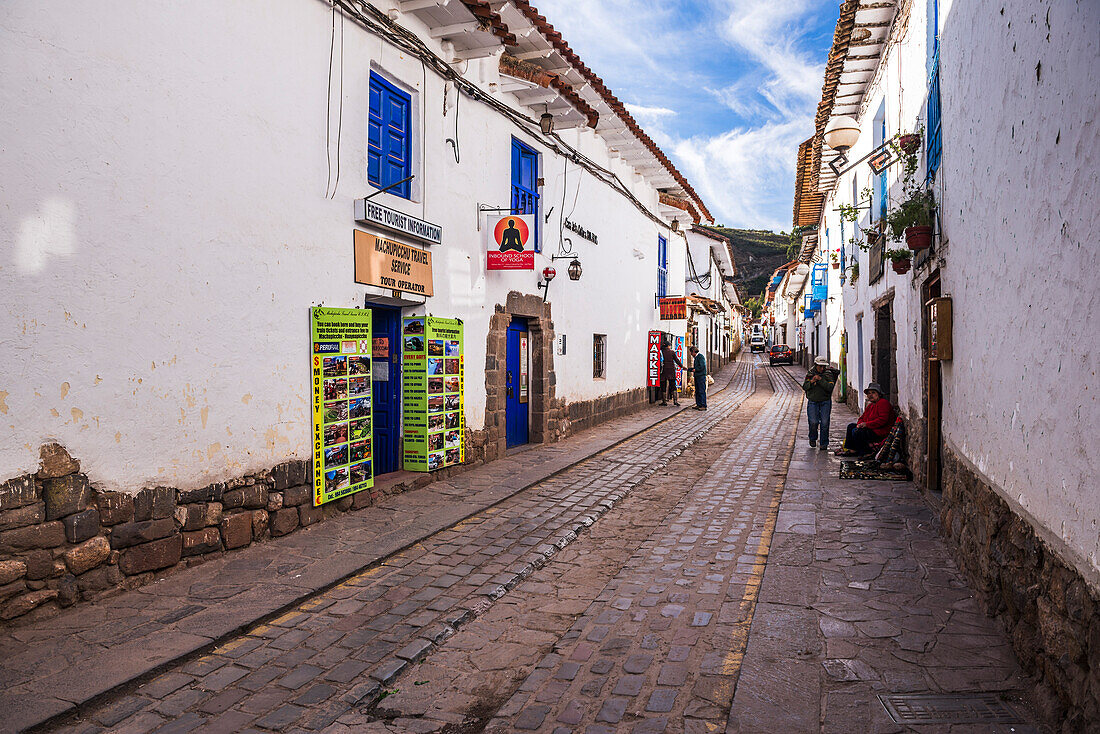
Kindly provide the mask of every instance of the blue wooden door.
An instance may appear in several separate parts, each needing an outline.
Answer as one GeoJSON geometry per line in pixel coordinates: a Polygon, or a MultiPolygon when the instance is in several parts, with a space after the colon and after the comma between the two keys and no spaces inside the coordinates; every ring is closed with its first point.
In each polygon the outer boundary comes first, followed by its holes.
{"type": "Polygon", "coordinates": [[[507,331],[506,377],[506,446],[511,447],[528,443],[529,439],[528,425],[529,417],[528,405],[529,391],[528,357],[529,353],[529,335],[526,321],[515,317],[507,331]]]}
{"type": "Polygon", "coordinates": [[[400,375],[400,311],[393,309],[374,307],[372,311],[374,344],[372,364],[373,440],[374,466],[375,476],[399,470],[400,424],[400,394],[401,390],[400,375]]]}

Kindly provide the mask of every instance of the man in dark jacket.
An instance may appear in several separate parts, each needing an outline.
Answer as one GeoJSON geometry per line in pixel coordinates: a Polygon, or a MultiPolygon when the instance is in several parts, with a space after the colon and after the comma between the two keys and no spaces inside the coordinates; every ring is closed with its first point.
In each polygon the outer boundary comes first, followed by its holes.
{"type": "Polygon", "coordinates": [[[820,450],[827,450],[829,439],[829,426],[831,414],[831,395],[840,372],[829,366],[828,360],[823,357],[817,357],[802,386],[807,398],[807,416],[809,428],[809,447],[817,446],[820,436],[820,450]]]}
{"type": "Polygon", "coordinates": [[[671,395],[674,405],[679,406],[678,397],[676,368],[684,369],[676,353],[667,340],[664,340],[661,347],[661,365],[660,380],[662,392],[662,400],[660,404],[664,406],[668,405],[668,399],[671,395]]]}
{"type": "Polygon", "coordinates": [[[692,374],[693,372],[696,403],[693,409],[700,410],[707,410],[706,392],[707,382],[707,366],[705,357],[699,351],[697,347],[693,346],[689,351],[693,359],[692,374]]]}

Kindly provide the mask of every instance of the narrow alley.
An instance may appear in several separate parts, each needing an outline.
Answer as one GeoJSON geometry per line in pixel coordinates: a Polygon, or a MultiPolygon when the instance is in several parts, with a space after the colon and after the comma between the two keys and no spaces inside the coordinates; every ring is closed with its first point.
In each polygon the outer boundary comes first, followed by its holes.
{"type": "MultiPolygon", "coordinates": [[[[67,732],[300,731],[351,732],[628,732],[919,731],[920,696],[965,694],[989,710],[951,731],[990,731],[983,721],[1038,725],[1039,719],[1005,636],[981,612],[936,535],[932,518],[911,483],[841,482],[826,476],[837,460],[794,444],[803,402],[795,377],[754,357],[731,365],[707,413],[681,412],[383,558],[290,606],[258,618],[181,659],[133,670],[136,679],[101,692],[34,730],[67,732]]],[[[20,699],[66,680],[48,661],[69,655],[73,637],[90,641],[102,633],[97,621],[71,612],[66,620],[26,630],[4,646],[0,673],[8,683],[0,701],[24,725],[43,720],[46,709],[18,708],[20,699]],[[46,628],[65,629],[69,635],[47,639],[46,628]]],[[[201,614],[157,616],[199,590],[186,571],[114,599],[148,621],[135,627],[150,650],[162,638],[182,634],[201,614]]],[[[230,597],[247,587],[265,565],[243,558],[220,569],[212,596],[230,597]]],[[[112,649],[133,637],[123,633],[77,664],[112,665],[112,649]]],[[[306,533],[294,537],[305,556],[321,553],[329,538],[306,533]]],[[[456,489],[479,482],[476,470],[453,480],[456,489]]],[[[530,467],[547,460],[534,448],[521,455],[530,467]]]]}

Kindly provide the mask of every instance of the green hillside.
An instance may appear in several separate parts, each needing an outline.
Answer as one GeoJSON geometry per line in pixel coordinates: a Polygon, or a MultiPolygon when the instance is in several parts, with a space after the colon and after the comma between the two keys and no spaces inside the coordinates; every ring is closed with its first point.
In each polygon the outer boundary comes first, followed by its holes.
{"type": "Polygon", "coordinates": [[[761,297],[768,281],[776,268],[788,262],[789,235],[785,233],[776,233],[771,231],[738,229],[717,226],[707,228],[730,238],[738,272],[735,281],[744,298],[761,297]]]}

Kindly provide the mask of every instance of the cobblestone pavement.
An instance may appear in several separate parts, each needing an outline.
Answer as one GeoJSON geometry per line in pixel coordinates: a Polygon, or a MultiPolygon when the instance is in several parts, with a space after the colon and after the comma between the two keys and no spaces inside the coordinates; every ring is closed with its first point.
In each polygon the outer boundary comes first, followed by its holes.
{"type": "Polygon", "coordinates": [[[787,373],[767,368],[775,393],[746,427],[630,559],[487,726],[488,733],[527,730],[597,734],[616,732],[715,732],[725,718],[731,703],[778,504],[783,461],[790,451],[793,421],[802,401],[787,373]]]}
{"type": "Polygon", "coordinates": [[[690,448],[636,488],[600,520],[597,530],[586,534],[551,559],[481,617],[469,624],[387,690],[388,695],[377,707],[350,712],[341,717],[331,732],[479,731],[540,664],[544,666],[559,658],[553,649],[649,537],[663,528],[672,509],[692,490],[766,402],[771,393],[758,391],[690,448]]]}
{"type": "Polygon", "coordinates": [[[425,655],[462,626],[491,608],[492,604],[574,540],[635,487],[729,415],[754,389],[754,372],[743,362],[729,389],[715,397],[708,412],[687,411],[439,533],[297,606],[294,610],[225,643],[211,653],[174,668],[134,690],[123,690],[54,729],[68,731],[164,732],[322,729],[354,705],[369,705],[414,661],[425,655]]]}
{"type": "MultiPolygon", "coordinates": [[[[800,423],[766,570],[728,731],[744,734],[770,732],[1035,732],[1044,717],[1034,709],[1034,685],[1020,670],[1007,635],[983,612],[939,537],[929,504],[912,482],[839,480],[839,459],[807,446],[805,425],[800,423]],[[970,714],[968,723],[952,723],[949,715],[926,725],[894,722],[879,695],[956,696],[962,700],[939,702],[923,698],[899,704],[929,721],[937,704],[970,714]]],[[[832,446],[841,446],[846,424],[857,419],[844,405],[833,405],[832,446]]]]}

